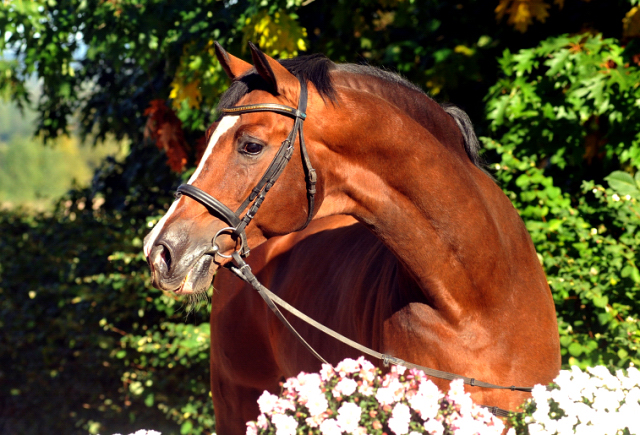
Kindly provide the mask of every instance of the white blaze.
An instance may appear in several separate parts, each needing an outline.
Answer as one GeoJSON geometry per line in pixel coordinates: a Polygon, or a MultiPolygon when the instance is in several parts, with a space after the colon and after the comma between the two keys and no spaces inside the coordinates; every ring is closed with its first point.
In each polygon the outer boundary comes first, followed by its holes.
{"type": "Polygon", "coordinates": [[[221,120],[213,134],[210,140],[197,168],[188,181],[187,184],[192,184],[197,178],[200,174],[203,168],[205,163],[208,159],[212,152],[214,147],[217,143],[222,135],[235,125],[239,118],[238,114],[235,116],[226,116],[221,120]]]}
{"type": "MultiPolygon", "coordinates": [[[[240,116],[225,116],[219,123],[210,140],[197,168],[188,181],[187,184],[192,184],[200,174],[207,160],[211,154],[214,147],[217,143],[222,135],[234,126],[238,120],[240,116]]],[[[144,254],[148,257],[157,237],[162,230],[166,222],[175,210],[179,201],[179,200],[173,203],[170,208],[160,221],[156,224],[146,242],[144,248],[144,254]]]]}

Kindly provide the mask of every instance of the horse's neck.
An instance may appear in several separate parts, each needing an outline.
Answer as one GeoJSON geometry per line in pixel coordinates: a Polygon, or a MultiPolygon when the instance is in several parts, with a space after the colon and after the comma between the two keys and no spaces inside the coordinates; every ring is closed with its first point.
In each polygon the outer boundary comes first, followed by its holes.
{"type": "Polygon", "coordinates": [[[490,288],[501,287],[501,280],[509,280],[508,254],[515,248],[511,240],[506,240],[504,235],[510,231],[519,232],[516,237],[522,238],[524,229],[514,209],[495,184],[464,155],[451,151],[450,145],[441,143],[421,124],[395,107],[377,102],[366,107],[366,96],[355,93],[352,100],[336,109],[338,119],[353,118],[353,107],[358,108],[357,118],[362,124],[348,132],[335,129],[337,140],[344,151],[343,160],[335,163],[333,170],[350,176],[335,176],[343,182],[338,188],[351,202],[348,212],[367,225],[404,265],[422,289],[425,297],[434,308],[454,322],[464,317],[468,306],[485,306],[493,301],[483,299],[495,297],[490,288]]]}

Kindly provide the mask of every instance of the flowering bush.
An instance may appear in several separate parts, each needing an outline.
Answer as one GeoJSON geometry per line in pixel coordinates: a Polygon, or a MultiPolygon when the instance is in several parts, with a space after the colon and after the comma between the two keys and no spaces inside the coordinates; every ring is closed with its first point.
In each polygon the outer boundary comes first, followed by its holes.
{"type": "Polygon", "coordinates": [[[385,376],[369,362],[362,357],[357,360],[345,359],[334,368],[325,364],[320,372],[311,374],[303,373],[286,381],[279,397],[265,391],[258,401],[261,413],[256,421],[247,423],[247,435],[268,434],[284,435],[307,434],[338,435],[343,433],[356,434],[390,434],[401,435],[432,434],[436,435],[461,433],[468,434],[501,434],[505,425],[487,410],[473,403],[468,393],[464,391],[462,379],[453,381],[447,395],[441,393],[422,371],[395,366],[385,376]]]}
{"type": "Polygon", "coordinates": [[[640,371],[631,366],[626,373],[619,369],[614,376],[603,366],[587,368],[585,372],[574,366],[569,370],[563,370],[549,388],[539,385],[535,386],[531,398],[523,406],[524,414],[513,414],[512,422],[517,434],[540,435],[568,434],[619,435],[640,434],[640,371]]]}

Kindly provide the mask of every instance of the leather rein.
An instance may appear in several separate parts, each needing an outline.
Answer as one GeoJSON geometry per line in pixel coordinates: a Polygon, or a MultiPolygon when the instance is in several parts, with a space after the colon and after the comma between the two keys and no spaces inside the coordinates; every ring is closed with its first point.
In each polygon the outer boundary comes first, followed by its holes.
{"type": "MultiPolygon", "coordinates": [[[[279,310],[278,305],[296,317],[343,343],[367,355],[382,360],[386,367],[390,363],[420,370],[429,376],[447,380],[462,379],[465,384],[477,387],[496,389],[507,389],[513,391],[531,392],[533,387],[502,386],[451,373],[420,366],[368,348],[342,335],[307,316],[280,298],[260,283],[245,260],[249,253],[245,229],[254,217],[269,190],[275,183],[293,154],[296,136],[299,137],[300,148],[306,176],[308,203],[308,215],[306,223],[296,231],[306,228],[313,216],[314,210],[317,176],[309,158],[304,140],[302,124],[306,118],[307,90],[305,80],[299,78],[301,90],[297,109],[284,105],[269,103],[239,106],[221,110],[222,116],[258,112],[274,112],[294,119],[294,125],[288,136],[282,143],[267,170],[248,196],[235,212],[221,202],[202,190],[190,184],[183,184],[178,187],[176,194],[176,200],[182,195],[188,196],[207,208],[211,214],[230,225],[219,230],[212,240],[213,249],[205,254],[233,259],[226,266],[241,279],[251,285],[256,290],[276,316],[307,349],[323,363],[328,363],[296,330],[279,310]],[[240,240],[240,248],[230,255],[220,254],[216,240],[219,235],[227,231],[240,240]],[[244,216],[239,216],[249,207],[244,216]]],[[[500,408],[481,405],[486,408],[493,414],[500,417],[507,417],[511,412],[500,408]]]]}

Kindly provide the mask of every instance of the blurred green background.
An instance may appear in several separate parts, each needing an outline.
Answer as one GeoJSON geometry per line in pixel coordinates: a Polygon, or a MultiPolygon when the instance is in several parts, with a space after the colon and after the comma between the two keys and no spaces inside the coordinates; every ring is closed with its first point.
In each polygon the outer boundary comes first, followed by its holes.
{"type": "Polygon", "coordinates": [[[0,283],[0,434],[129,433],[144,427],[168,434],[207,434],[215,432],[215,419],[208,391],[208,309],[152,289],[141,249],[143,237],[168,208],[174,188],[191,173],[202,149],[205,129],[215,116],[214,107],[229,82],[214,58],[213,41],[219,41],[229,52],[248,59],[247,41],[253,41],[269,54],[281,58],[320,51],[336,62],[367,63],[401,73],[440,101],[457,104],[469,113],[482,140],[488,168],[519,211],[530,232],[552,289],[557,309],[564,365],[625,367],[640,363],[638,319],[640,295],[640,40],[640,0],[494,0],[490,1],[398,0],[321,1],[317,0],[3,0],[0,4],[0,97],[0,283]]]}

